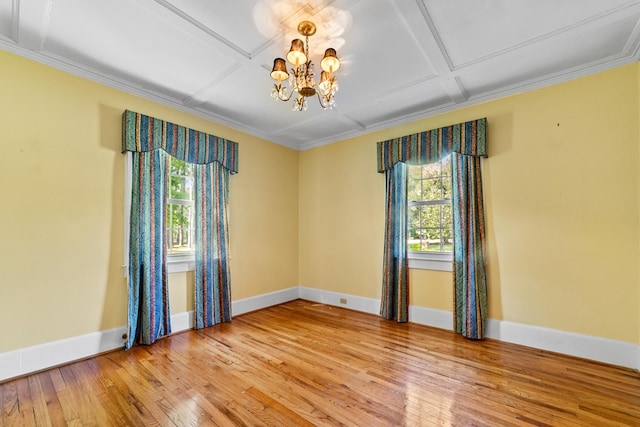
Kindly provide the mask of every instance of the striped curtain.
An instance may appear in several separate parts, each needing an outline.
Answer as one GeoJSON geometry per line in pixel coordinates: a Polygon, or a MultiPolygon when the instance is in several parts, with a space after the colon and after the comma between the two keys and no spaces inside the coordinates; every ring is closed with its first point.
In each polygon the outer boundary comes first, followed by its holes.
{"type": "Polygon", "coordinates": [[[161,150],[146,152],[137,152],[132,154],[132,183],[129,250],[129,289],[128,308],[129,316],[127,342],[124,347],[129,348],[136,342],[143,344],[151,344],[159,338],[171,332],[166,267],[166,246],[165,241],[166,219],[166,197],[165,184],[168,178],[168,156],[161,150]]]}
{"type": "MultiPolygon", "coordinates": [[[[392,210],[393,202],[390,198],[397,200],[401,197],[389,191],[389,187],[406,191],[406,184],[392,182],[397,177],[406,180],[393,172],[397,164],[403,163],[417,165],[434,162],[454,153],[452,164],[454,227],[454,308],[455,330],[468,338],[483,339],[486,313],[486,286],[484,244],[484,220],[480,165],[480,157],[486,157],[486,118],[475,120],[379,142],[377,146],[378,172],[387,174],[387,203],[385,245],[383,268],[383,288],[381,315],[388,319],[402,322],[408,320],[408,291],[407,274],[399,274],[393,270],[394,266],[406,266],[406,216],[398,218],[398,209],[392,210]],[[389,301],[398,302],[395,310],[389,310],[389,301]],[[404,232],[394,231],[404,223],[404,232]],[[402,250],[388,251],[391,247],[402,247],[402,250]],[[471,186],[475,191],[466,190],[471,186]],[[473,177],[473,181],[468,181],[468,177],[473,177]]],[[[406,206],[406,193],[403,200],[406,206]]]]}
{"type": "Polygon", "coordinates": [[[408,168],[405,163],[399,162],[386,172],[386,218],[383,277],[383,288],[380,313],[384,318],[401,322],[407,322],[409,301],[408,294],[408,263],[406,242],[407,238],[407,196],[408,168]]]}
{"type": "Polygon", "coordinates": [[[231,141],[128,110],[123,113],[123,152],[133,152],[132,173],[133,177],[130,225],[129,262],[129,312],[128,319],[129,335],[125,348],[130,348],[134,343],[149,344],[171,331],[166,272],[166,206],[169,156],[194,164],[196,200],[195,222],[196,234],[196,289],[195,327],[199,328],[231,320],[230,305],[230,275],[227,263],[228,241],[226,208],[228,197],[228,183],[230,175],[238,172],[238,144],[231,141]],[[146,218],[154,218],[154,232],[138,232],[137,218],[144,218],[146,223],[151,222],[146,218]],[[136,200],[149,198],[153,199],[153,208],[136,200]],[[135,176],[145,177],[144,183],[137,182],[135,176]],[[163,284],[158,286],[150,284],[152,279],[163,284]],[[151,263],[146,260],[153,254],[151,263]],[[153,197],[148,195],[153,188],[153,197]],[[154,160],[135,160],[149,158],[154,160]]]}
{"type": "Polygon", "coordinates": [[[195,257],[196,261],[195,280],[195,328],[199,329],[231,320],[230,297],[230,274],[227,262],[228,238],[228,212],[229,170],[215,162],[207,165],[195,165],[195,207],[197,220],[195,226],[195,257]]]}
{"type": "Polygon", "coordinates": [[[474,339],[482,339],[484,335],[487,309],[487,298],[485,264],[485,231],[482,184],[480,158],[454,153],[452,157],[452,177],[453,181],[452,192],[454,243],[454,301],[455,305],[454,322],[454,329],[463,336],[474,339]]]}

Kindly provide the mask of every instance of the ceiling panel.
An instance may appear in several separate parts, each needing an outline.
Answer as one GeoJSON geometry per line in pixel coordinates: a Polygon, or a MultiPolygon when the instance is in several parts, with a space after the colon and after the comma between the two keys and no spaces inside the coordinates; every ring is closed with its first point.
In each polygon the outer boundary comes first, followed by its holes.
{"type": "Polygon", "coordinates": [[[6,38],[11,39],[13,35],[13,2],[5,1],[0,2],[0,34],[6,38]]]}
{"type": "Polygon", "coordinates": [[[400,88],[382,97],[368,99],[349,111],[348,116],[369,128],[376,127],[383,123],[388,124],[401,119],[417,115],[426,110],[434,109],[442,105],[448,106],[454,103],[444,88],[438,80],[432,80],[400,88]]]}
{"type": "Polygon", "coordinates": [[[198,108],[209,109],[218,113],[223,110],[228,111],[236,121],[240,119],[252,127],[265,128],[271,124],[278,128],[287,124],[292,118],[290,103],[277,103],[270,96],[272,81],[268,73],[261,67],[257,69],[245,67],[234,72],[232,77],[223,79],[206,93],[207,97],[198,108]],[[252,97],[246,97],[245,93],[251,93],[252,97]]]}
{"type": "Polygon", "coordinates": [[[411,82],[420,82],[434,76],[435,72],[426,57],[420,54],[421,49],[417,41],[391,2],[379,2],[377,7],[373,8],[366,2],[361,2],[353,11],[353,21],[352,30],[345,34],[345,45],[339,55],[345,66],[338,73],[341,85],[340,96],[346,98],[347,105],[364,97],[368,98],[377,94],[389,92],[391,88],[401,87],[411,82]]]}
{"type": "Polygon", "coordinates": [[[471,67],[460,76],[460,80],[472,96],[500,90],[510,86],[537,81],[566,73],[570,73],[587,65],[597,66],[602,62],[609,60],[615,60],[622,56],[626,43],[636,27],[640,15],[623,18],[619,21],[596,24],[593,28],[597,31],[585,31],[578,29],[574,31],[564,33],[552,39],[546,39],[534,44],[522,47],[517,51],[512,51],[502,55],[494,61],[477,64],[471,67]],[[542,50],[548,55],[556,58],[554,62],[537,61],[537,55],[542,50]],[[569,45],[574,47],[569,51],[564,47],[569,45]]]}
{"type": "Polygon", "coordinates": [[[202,89],[206,84],[220,76],[225,70],[220,64],[228,64],[230,59],[215,49],[214,44],[195,36],[169,21],[155,11],[152,3],[151,8],[142,6],[135,1],[121,0],[92,3],[81,0],[65,0],[53,4],[44,50],[78,63],[133,82],[151,90],[168,92],[173,96],[183,98],[202,89]],[[77,16],[83,19],[69,19],[69,16],[77,16]]]}
{"type": "Polygon", "coordinates": [[[591,20],[630,2],[626,0],[535,0],[486,0],[469,2],[465,0],[451,0],[447,1],[430,1],[426,2],[428,12],[454,66],[458,66],[513,47],[566,29],[582,21],[591,20]]]}
{"type": "Polygon", "coordinates": [[[640,0],[448,0],[238,0],[231,2],[191,0],[7,0],[0,2],[0,48],[61,69],[174,107],[292,148],[304,149],[510,94],[563,81],[640,60],[640,0]],[[334,46],[342,63],[338,76],[337,109],[324,111],[313,98],[307,111],[291,112],[291,104],[272,100],[270,71],[274,58],[285,56],[300,20],[312,20],[319,30],[308,42],[317,78],[323,50],[334,46]]]}
{"type": "MultiPolygon", "coordinates": [[[[295,138],[296,144],[301,148],[309,148],[321,145],[326,143],[326,129],[331,128],[333,133],[337,135],[351,135],[354,131],[362,129],[356,123],[338,112],[337,110],[325,110],[320,112],[311,120],[306,120],[302,118],[295,120],[291,120],[289,126],[274,133],[275,138],[295,138]]],[[[292,115],[296,113],[291,112],[292,115]]]]}
{"type": "Polygon", "coordinates": [[[268,41],[269,37],[262,35],[256,26],[253,17],[256,4],[255,0],[239,0],[220,2],[216,2],[196,0],[165,0],[168,4],[183,12],[185,18],[201,23],[210,31],[217,34],[228,42],[237,46],[245,52],[250,54],[268,41]],[[229,15],[234,17],[237,19],[229,19],[229,15]]]}

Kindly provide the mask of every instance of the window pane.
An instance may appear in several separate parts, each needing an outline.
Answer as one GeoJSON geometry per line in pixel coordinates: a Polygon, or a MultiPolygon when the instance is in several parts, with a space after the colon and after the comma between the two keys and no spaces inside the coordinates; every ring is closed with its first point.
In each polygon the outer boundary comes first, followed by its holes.
{"type": "Polygon", "coordinates": [[[442,209],[442,236],[443,240],[444,250],[448,251],[452,251],[453,242],[452,219],[452,205],[450,204],[440,206],[442,209]]]}
{"type": "Polygon", "coordinates": [[[420,227],[420,206],[410,206],[408,209],[408,235],[414,238],[418,238],[417,231],[420,227]]]}
{"type": "Polygon", "coordinates": [[[424,180],[423,183],[422,200],[438,200],[442,199],[442,179],[438,177],[439,178],[433,178],[424,180]]]}
{"type": "Polygon", "coordinates": [[[407,242],[409,250],[413,251],[436,252],[452,252],[452,221],[451,198],[451,167],[450,156],[442,161],[426,165],[409,167],[408,196],[409,203],[408,210],[408,231],[407,242]]]}
{"type": "Polygon", "coordinates": [[[410,179],[408,182],[408,186],[407,190],[408,194],[408,201],[417,201],[421,200],[421,180],[414,180],[410,179]]]}
{"type": "Polygon", "coordinates": [[[439,177],[441,174],[441,166],[439,162],[435,162],[437,163],[432,163],[425,165],[422,166],[422,170],[423,178],[435,177],[439,177]]]}
{"type": "Polygon", "coordinates": [[[171,175],[171,182],[170,193],[169,198],[187,200],[191,200],[192,179],[189,177],[179,176],[171,175]]]}
{"type": "Polygon", "coordinates": [[[451,155],[449,155],[441,161],[442,165],[442,174],[447,176],[451,176],[451,155]]]}
{"type": "Polygon", "coordinates": [[[409,166],[408,171],[408,176],[409,180],[418,180],[422,178],[421,169],[420,167],[413,166],[409,166]]]}
{"type": "Polygon", "coordinates": [[[452,177],[448,176],[447,177],[443,176],[442,183],[443,187],[442,198],[445,199],[449,199],[449,201],[452,197],[452,183],[451,178],[452,177]]]}
{"type": "Polygon", "coordinates": [[[167,243],[168,254],[188,253],[193,251],[193,232],[191,227],[192,217],[192,206],[184,205],[168,204],[167,209],[167,234],[168,238],[167,243]]]}
{"type": "Polygon", "coordinates": [[[193,241],[194,231],[192,227],[193,219],[193,188],[192,165],[177,159],[171,157],[170,178],[169,199],[167,203],[167,249],[168,255],[172,255],[193,253],[193,241]]]}
{"type": "Polygon", "coordinates": [[[430,240],[439,240],[440,216],[441,206],[437,205],[432,205],[430,206],[423,206],[423,229],[425,229],[426,234],[426,238],[430,240]]]}
{"type": "Polygon", "coordinates": [[[447,156],[442,162],[442,173],[443,195],[442,199],[451,199],[451,189],[452,181],[451,176],[452,178],[451,171],[451,156],[447,156]]]}
{"type": "Polygon", "coordinates": [[[191,165],[175,158],[171,158],[170,185],[170,189],[169,198],[185,200],[192,200],[192,194],[193,182],[191,165]]]}

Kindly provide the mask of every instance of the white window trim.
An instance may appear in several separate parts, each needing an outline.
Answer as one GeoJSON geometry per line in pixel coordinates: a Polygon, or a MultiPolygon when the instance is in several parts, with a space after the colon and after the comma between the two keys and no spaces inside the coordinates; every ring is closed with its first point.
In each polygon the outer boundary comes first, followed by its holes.
{"type": "MultiPolygon", "coordinates": [[[[186,272],[195,270],[195,256],[194,252],[189,252],[187,253],[175,253],[167,255],[167,274],[186,272]]],[[[195,208],[195,200],[191,199],[177,199],[168,197],[167,201],[167,205],[169,204],[187,206],[191,206],[191,220],[194,220],[193,216],[195,208]]],[[[190,239],[192,246],[195,235],[193,228],[190,228],[190,239]]],[[[173,175],[181,177],[189,178],[189,176],[173,175]]],[[[171,239],[171,235],[167,233],[167,239],[171,239]]],[[[192,172],[192,165],[187,164],[192,172]]],[[[192,185],[194,178],[192,174],[191,176],[192,185]]]]}
{"type": "Polygon", "coordinates": [[[409,269],[416,269],[433,270],[442,271],[453,271],[453,254],[449,252],[432,252],[434,253],[427,252],[409,251],[408,254],[409,269]]]}
{"type": "MultiPolygon", "coordinates": [[[[409,268],[412,269],[435,270],[440,271],[453,271],[453,256],[452,252],[438,252],[416,251],[408,251],[407,255],[408,259],[409,268]]],[[[443,205],[451,205],[453,208],[453,203],[452,199],[441,199],[437,200],[428,200],[408,201],[407,207],[416,206],[443,205]]]]}
{"type": "Polygon", "coordinates": [[[167,274],[175,273],[186,272],[195,270],[195,254],[186,254],[182,255],[167,255],[167,274]]]}

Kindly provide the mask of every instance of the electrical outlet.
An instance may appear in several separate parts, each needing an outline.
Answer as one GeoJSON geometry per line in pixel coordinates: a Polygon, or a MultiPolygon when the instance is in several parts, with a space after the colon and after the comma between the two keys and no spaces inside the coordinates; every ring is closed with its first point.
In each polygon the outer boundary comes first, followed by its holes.
{"type": "Polygon", "coordinates": [[[339,301],[342,304],[347,304],[347,299],[345,298],[340,298],[339,301]]]}

